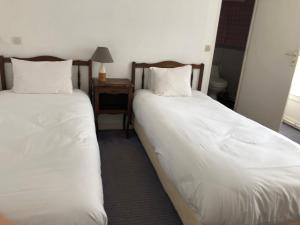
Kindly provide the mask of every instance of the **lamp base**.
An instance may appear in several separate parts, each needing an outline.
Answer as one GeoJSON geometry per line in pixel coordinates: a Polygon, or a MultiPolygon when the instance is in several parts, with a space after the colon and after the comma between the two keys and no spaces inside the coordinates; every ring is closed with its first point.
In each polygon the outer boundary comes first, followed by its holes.
{"type": "Polygon", "coordinates": [[[102,82],[105,82],[106,80],[106,73],[99,73],[98,76],[98,80],[102,82]]]}

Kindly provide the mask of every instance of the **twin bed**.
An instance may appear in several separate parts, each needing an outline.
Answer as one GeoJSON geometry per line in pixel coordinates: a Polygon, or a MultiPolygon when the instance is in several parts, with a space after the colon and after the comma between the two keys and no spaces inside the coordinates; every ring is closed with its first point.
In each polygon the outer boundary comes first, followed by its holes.
{"type": "MultiPolygon", "coordinates": [[[[166,191],[185,225],[255,225],[300,224],[300,149],[299,145],[276,133],[230,110],[198,91],[192,91],[191,97],[165,97],[156,95],[145,87],[146,71],[150,67],[177,68],[185,65],[170,61],[155,64],[133,63],[132,74],[132,82],[136,85],[136,69],[143,69],[141,89],[135,91],[133,106],[135,116],[134,127],[149,156],[166,191]]],[[[106,225],[107,219],[103,206],[103,198],[99,152],[95,129],[93,112],[88,95],[80,90],[80,73],[78,73],[78,89],[71,94],[16,94],[6,88],[4,64],[10,62],[9,58],[0,57],[0,75],[3,90],[0,95],[0,213],[20,224],[69,225],[79,224],[106,225]]],[[[74,66],[87,66],[89,70],[89,83],[92,76],[92,68],[91,61],[73,61],[74,66]]],[[[200,70],[197,86],[200,91],[204,64],[194,65],[192,71],[200,70]]],[[[63,61],[55,57],[37,57],[26,60],[35,61],[63,61]]],[[[191,74],[191,84],[198,80],[191,74]]]]}
{"type": "MultiPolygon", "coordinates": [[[[228,109],[214,100],[198,91],[193,91],[191,97],[167,97],[155,95],[150,89],[144,89],[146,80],[146,72],[150,67],[173,68],[184,65],[174,62],[165,62],[153,64],[133,64],[133,83],[135,83],[135,70],[140,67],[143,71],[141,89],[135,91],[133,106],[135,118],[134,127],[164,187],[182,220],[185,225],[243,225],[300,224],[300,146],[279,134],[228,109]]],[[[193,69],[200,69],[200,76],[197,87],[201,87],[201,82],[203,71],[203,65],[193,65],[193,69]]]]}
{"type": "MultiPolygon", "coordinates": [[[[107,225],[107,219],[103,204],[103,197],[98,144],[95,130],[93,110],[88,95],[79,89],[74,90],[72,94],[17,94],[6,88],[4,64],[11,62],[9,58],[0,57],[0,66],[2,86],[4,90],[0,92],[0,213],[19,224],[42,225],[73,225],[77,224],[86,225],[107,225]]],[[[89,70],[89,81],[92,75],[90,61],[73,61],[74,66],[87,66],[89,70]]],[[[37,57],[26,60],[35,61],[60,61],[63,60],[55,57],[37,57]]],[[[78,78],[78,86],[80,89],[80,72],[78,78]]]]}

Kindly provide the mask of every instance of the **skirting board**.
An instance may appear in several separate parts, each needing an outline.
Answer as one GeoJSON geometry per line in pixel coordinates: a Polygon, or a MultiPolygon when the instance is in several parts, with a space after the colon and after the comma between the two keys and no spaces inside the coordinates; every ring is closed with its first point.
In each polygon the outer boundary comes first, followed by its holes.
{"type": "Polygon", "coordinates": [[[296,129],[300,130],[300,124],[296,121],[289,117],[285,115],[283,119],[283,122],[295,128],[296,129]]]}

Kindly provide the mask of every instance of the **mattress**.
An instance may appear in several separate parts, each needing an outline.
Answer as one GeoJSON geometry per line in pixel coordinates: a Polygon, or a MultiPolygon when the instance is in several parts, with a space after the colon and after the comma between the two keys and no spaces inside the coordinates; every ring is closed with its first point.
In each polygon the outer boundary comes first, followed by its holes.
{"type": "Polygon", "coordinates": [[[189,207],[187,203],[182,197],[168,177],[162,168],[160,164],[157,156],[155,153],[154,147],[151,144],[147,136],[146,136],[143,128],[137,120],[134,120],[134,128],[139,138],[139,139],[143,145],[148,156],[152,163],[163,186],[163,187],[168,195],[174,206],[184,225],[201,225],[197,218],[197,216],[193,209],[189,207]]]}
{"type": "Polygon", "coordinates": [[[157,96],[146,90],[141,90],[136,93],[133,106],[136,119],[140,123],[143,130],[154,150],[160,166],[187,205],[196,215],[198,222],[204,225],[217,224],[251,224],[256,225],[265,224],[284,224],[291,221],[299,225],[300,173],[300,149],[299,145],[280,135],[224,107],[207,96],[195,91],[192,97],[173,98],[157,96]]]}
{"type": "Polygon", "coordinates": [[[73,94],[68,95],[58,94],[17,94],[7,91],[0,91],[0,213],[20,225],[54,225],[73,225],[77,224],[84,225],[107,225],[107,218],[103,206],[103,197],[100,164],[100,158],[94,123],[93,111],[88,96],[80,90],[75,90],[73,94]]]}

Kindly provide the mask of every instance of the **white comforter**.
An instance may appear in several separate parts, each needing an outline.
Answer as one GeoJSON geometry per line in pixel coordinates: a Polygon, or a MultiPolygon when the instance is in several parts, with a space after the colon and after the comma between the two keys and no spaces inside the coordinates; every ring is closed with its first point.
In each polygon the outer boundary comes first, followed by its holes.
{"type": "Polygon", "coordinates": [[[201,223],[205,225],[256,225],[277,224],[288,220],[300,218],[300,146],[279,134],[226,108],[202,93],[194,91],[192,97],[165,97],[157,96],[146,90],[141,90],[136,93],[133,106],[136,119],[141,124],[154,147],[163,168],[180,193],[196,212],[201,223]]]}
{"type": "Polygon", "coordinates": [[[53,94],[15,94],[9,91],[0,91],[0,213],[22,225],[105,225],[107,220],[103,205],[103,198],[100,167],[99,151],[95,131],[92,107],[87,95],[78,90],[69,95],[53,94]]]}

